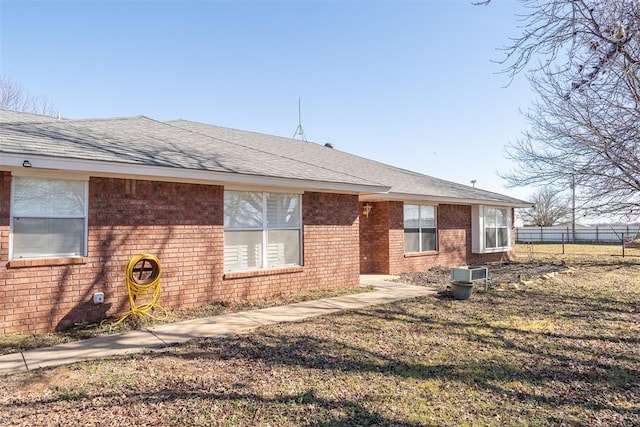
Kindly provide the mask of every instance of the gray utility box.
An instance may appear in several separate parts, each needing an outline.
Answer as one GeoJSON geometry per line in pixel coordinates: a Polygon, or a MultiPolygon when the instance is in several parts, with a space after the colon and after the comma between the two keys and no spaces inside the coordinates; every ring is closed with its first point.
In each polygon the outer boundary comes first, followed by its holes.
{"type": "Polygon", "coordinates": [[[477,281],[484,281],[484,290],[487,291],[488,289],[488,268],[483,266],[468,266],[466,267],[457,267],[451,268],[451,281],[459,283],[466,283],[471,284],[477,281]]]}

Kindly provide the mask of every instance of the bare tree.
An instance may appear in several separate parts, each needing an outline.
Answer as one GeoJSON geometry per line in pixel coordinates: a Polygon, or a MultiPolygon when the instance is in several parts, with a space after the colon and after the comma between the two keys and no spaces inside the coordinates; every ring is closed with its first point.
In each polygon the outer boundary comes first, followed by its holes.
{"type": "Polygon", "coordinates": [[[507,157],[516,161],[521,167],[502,175],[513,186],[552,184],[566,189],[574,182],[577,187],[577,205],[588,215],[610,215],[633,218],[640,217],[640,1],[634,0],[519,0],[528,11],[522,18],[522,34],[504,48],[504,58],[500,61],[511,78],[525,71],[539,96],[538,101],[525,113],[532,129],[507,147],[507,157]]]}
{"type": "Polygon", "coordinates": [[[53,116],[56,114],[54,106],[50,104],[46,97],[41,96],[37,97],[32,96],[26,93],[22,87],[12,80],[4,75],[0,75],[0,108],[5,109],[33,113],[53,116]]]}
{"type": "Polygon", "coordinates": [[[534,202],[535,207],[526,209],[521,212],[523,219],[527,225],[544,226],[552,226],[563,220],[568,219],[571,209],[571,204],[569,199],[559,191],[551,187],[542,187],[527,199],[534,202]]]}

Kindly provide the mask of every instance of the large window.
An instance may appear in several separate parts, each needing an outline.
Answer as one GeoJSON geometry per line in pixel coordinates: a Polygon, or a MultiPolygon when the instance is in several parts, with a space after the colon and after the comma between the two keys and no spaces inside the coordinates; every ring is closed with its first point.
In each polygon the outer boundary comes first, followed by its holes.
{"type": "Polygon", "coordinates": [[[404,231],[405,253],[433,251],[437,250],[437,236],[436,213],[436,207],[429,205],[417,205],[404,203],[404,231]]]}
{"type": "Polygon", "coordinates": [[[480,206],[474,206],[472,210],[473,216],[473,253],[498,252],[503,252],[511,249],[511,208],[480,206]]]}
{"type": "Polygon", "coordinates": [[[12,202],[11,206],[12,236],[12,259],[78,256],[86,256],[86,250],[87,186],[86,181],[24,177],[12,177],[12,202]]]}
{"type": "Polygon", "coordinates": [[[225,191],[224,200],[224,231],[225,244],[224,255],[225,271],[233,271],[281,267],[301,264],[301,196],[297,194],[255,192],[225,191]]]}
{"type": "Polygon", "coordinates": [[[486,208],[484,213],[485,247],[487,249],[503,248],[509,246],[509,229],[508,210],[501,208],[486,208]]]}

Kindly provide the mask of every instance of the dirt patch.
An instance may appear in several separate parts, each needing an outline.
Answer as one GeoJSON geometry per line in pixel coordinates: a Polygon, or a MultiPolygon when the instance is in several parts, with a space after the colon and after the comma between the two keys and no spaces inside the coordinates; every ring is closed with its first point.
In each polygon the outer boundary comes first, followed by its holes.
{"type": "MultiPolygon", "coordinates": [[[[536,278],[551,274],[567,271],[570,269],[564,261],[546,261],[542,262],[519,262],[497,263],[487,264],[489,277],[489,287],[497,287],[512,284],[518,284],[536,278]]],[[[437,266],[421,272],[406,273],[400,274],[399,282],[408,283],[414,285],[441,288],[445,288],[450,281],[450,268],[437,266]]]]}

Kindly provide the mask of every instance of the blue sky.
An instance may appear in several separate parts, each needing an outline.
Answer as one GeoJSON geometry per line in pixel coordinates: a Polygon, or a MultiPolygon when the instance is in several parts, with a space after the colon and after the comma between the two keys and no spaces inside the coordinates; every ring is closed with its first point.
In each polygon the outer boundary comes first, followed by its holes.
{"type": "Polygon", "coordinates": [[[533,189],[508,189],[495,173],[516,167],[504,158],[503,145],[518,138],[528,127],[519,110],[526,110],[535,97],[523,75],[510,84],[500,65],[490,62],[501,58],[500,48],[518,33],[516,13],[523,11],[516,0],[494,0],[490,6],[472,6],[470,0],[362,1],[13,1],[0,0],[0,71],[33,95],[47,96],[64,117],[76,118],[144,115],[158,120],[185,119],[288,137],[292,137],[298,125],[298,97],[302,105],[302,125],[308,140],[324,144],[330,141],[336,149],[464,184],[476,179],[478,187],[526,199],[533,189]]]}

